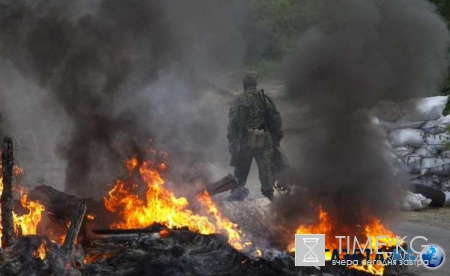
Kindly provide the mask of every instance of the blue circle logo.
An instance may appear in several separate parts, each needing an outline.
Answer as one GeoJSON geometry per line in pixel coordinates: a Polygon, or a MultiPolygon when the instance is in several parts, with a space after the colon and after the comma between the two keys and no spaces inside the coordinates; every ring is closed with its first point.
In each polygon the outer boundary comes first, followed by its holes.
{"type": "Polygon", "coordinates": [[[439,247],[435,245],[430,245],[422,252],[421,257],[425,265],[429,267],[430,268],[436,268],[440,266],[443,262],[445,257],[443,252],[440,247],[439,247]]]}

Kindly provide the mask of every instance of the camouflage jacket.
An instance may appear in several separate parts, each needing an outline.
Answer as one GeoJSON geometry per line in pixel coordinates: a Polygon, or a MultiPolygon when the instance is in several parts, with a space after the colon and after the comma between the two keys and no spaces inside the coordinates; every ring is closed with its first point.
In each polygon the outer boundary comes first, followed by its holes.
{"type": "Polygon", "coordinates": [[[269,96],[263,94],[254,88],[250,88],[245,90],[242,94],[237,97],[229,111],[229,116],[228,133],[227,137],[230,143],[231,142],[245,135],[247,130],[252,128],[257,129],[267,129],[272,135],[274,142],[279,142],[283,136],[281,129],[282,125],[281,115],[277,109],[275,104],[269,96]]]}

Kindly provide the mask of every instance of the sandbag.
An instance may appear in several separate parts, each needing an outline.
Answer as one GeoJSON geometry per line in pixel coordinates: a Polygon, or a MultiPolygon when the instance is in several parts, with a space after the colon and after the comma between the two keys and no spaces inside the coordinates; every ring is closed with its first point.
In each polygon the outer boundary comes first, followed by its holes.
{"type": "Polygon", "coordinates": [[[423,131],[418,129],[397,129],[399,130],[394,130],[389,132],[388,137],[388,139],[391,144],[395,147],[406,146],[414,146],[412,145],[420,146],[425,143],[425,139],[423,131]]]}
{"type": "Polygon", "coordinates": [[[440,190],[442,190],[442,186],[441,179],[438,175],[423,175],[425,176],[421,176],[415,179],[410,183],[414,184],[418,184],[431,187],[440,190]]]}
{"type": "Polygon", "coordinates": [[[425,133],[430,134],[439,134],[445,132],[446,132],[450,125],[450,115],[446,116],[443,116],[437,120],[429,121],[422,125],[421,128],[425,133]]]}
{"type": "Polygon", "coordinates": [[[422,175],[432,174],[436,174],[446,176],[450,175],[450,158],[423,158],[421,162],[420,173],[422,175]]]}
{"type": "Polygon", "coordinates": [[[412,128],[412,129],[416,128],[420,128],[421,126],[425,124],[425,121],[409,121],[402,119],[395,121],[388,121],[380,119],[378,119],[378,126],[384,128],[382,129],[390,130],[408,128],[412,128]]]}
{"type": "Polygon", "coordinates": [[[424,144],[423,146],[418,149],[414,151],[414,153],[424,158],[437,157],[438,153],[438,150],[432,145],[428,145],[424,144]]]}
{"type": "Polygon", "coordinates": [[[446,115],[448,116],[443,116],[439,119],[438,120],[439,124],[444,125],[445,125],[449,126],[450,124],[450,115],[446,115]]]}
{"type": "Polygon", "coordinates": [[[407,155],[411,154],[415,152],[415,149],[412,147],[408,146],[404,146],[402,147],[398,147],[394,148],[394,153],[395,151],[396,156],[401,157],[405,157],[407,155]]]}
{"type": "Polygon", "coordinates": [[[439,134],[426,134],[425,136],[425,140],[426,144],[434,146],[437,149],[442,149],[446,147],[446,145],[450,143],[450,135],[446,133],[441,133],[439,134]]]}
{"type": "Polygon", "coordinates": [[[405,156],[401,159],[401,163],[399,165],[400,168],[404,171],[411,174],[416,173],[420,173],[421,165],[421,159],[422,159],[419,155],[415,154],[410,154],[405,156]]]}
{"type": "Polygon", "coordinates": [[[415,194],[411,192],[408,191],[403,203],[403,209],[407,211],[420,211],[426,208],[430,205],[431,201],[431,199],[427,199],[427,198],[420,194],[415,194]]]}
{"type": "Polygon", "coordinates": [[[412,122],[436,120],[440,118],[448,100],[448,96],[438,96],[436,97],[430,97],[417,99],[413,99],[399,103],[388,101],[379,102],[372,110],[372,115],[382,120],[393,122],[401,119],[412,122]]]}
{"type": "Polygon", "coordinates": [[[446,151],[441,151],[441,157],[448,158],[450,158],[450,150],[444,150],[446,151]]]}
{"type": "Polygon", "coordinates": [[[441,187],[442,191],[450,191],[450,179],[445,179],[441,181],[441,187]]]}
{"type": "Polygon", "coordinates": [[[412,101],[415,102],[416,108],[411,113],[407,113],[404,119],[410,121],[426,121],[435,120],[441,117],[446,105],[448,101],[448,96],[438,96],[434,97],[423,98],[416,100],[412,101]]]}

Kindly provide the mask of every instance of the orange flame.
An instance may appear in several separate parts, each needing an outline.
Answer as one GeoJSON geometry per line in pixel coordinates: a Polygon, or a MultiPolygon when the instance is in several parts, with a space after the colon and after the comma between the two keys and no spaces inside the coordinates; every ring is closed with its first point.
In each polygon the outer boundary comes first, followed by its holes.
{"type": "Polygon", "coordinates": [[[200,203],[202,203],[209,213],[214,216],[218,230],[225,231],[226,236],[228,236],[228,241],[232,246],[238,250],[241,250],[247,245],[242,243],[240,236],[241,232],[238,228],[237,224],[231,222],[229,219],[222,216],[214,202],[212,200],[209,194],[205,191],[197,196],[200,203]]]}
{"type": "MultiPolygon", "coordinates": [[[[317,224],[307,226],[301,225],[296,229],[296,234],[325,234],[325,242],[326,248],[333,249],[340,247],[338,241],[335,237],[335,233],[332,229],[338,229],[344,233],[348,233],[351,231],[331,220],[329,214],[323,210],[322,206],[319,206],[319,220],[317,224]]],[[[390,230],[383,225],[379,219],[373,218],[367,223],[360,232],[355,235],[372,239],[371,240],[372,251],[376,251],[376,236],[384,236],[387,238],[379,239],[380,242],[385,243],[388,248],[396,245],[396,235],[390,230]]],[[[381,265],[365,265],[363,266],[351,266],[351,268],[377,275],[383,275],[384,267],[381,265]]],[[[295,246],[294,242],[291,242],[288,247],[288,252],[295,252],[295,246]]],[[[325,260],[332,260],[332,252],[325,252],[325,260]]],[[[374,253],[371,257],[372,261],[375,259],[374,253]]]]}
{"type": "Polygon", "coordinates": [[[260,258],[262,257],[262,253],[261,250],[257,249],[256,251],[256,255],[259,259],[260,258]]]}
{"type": "Polygon", "coordinates": [[[113,254],[87,254],[84,258],[83,262],[84,264],[88,264],[93,263],[100,259],[105,259],[110,258],[114,256],[113,254]]]}
{"type": "Polygon", "coordinates": [[[210,234],[215,233],[215,226],[205,217],[194,214],[192,210],[188,209],[188,203],[187,199],[182,197],[177,198],[170,189],[165,188],[165,182],[162,178],[159,171],[162,165],[156,165],[151,162],[143,162],[139,167],[137,159],[134,157],[125,163],[130,176],[133,169],[137,169],[141,178],[147,185],[147,191],[145,196],[145,200],[140,199],[136,191],[138,187],[130,177],[128,181],[118,180],[113,188],[109,193],[109,197],[104,198],[104,206],[111,212],[118,213],[122,221],[111,225],[112,228],[140,228],[147,227],[155,223],[161,224],[171,228],[179,228],[186,227],[191,230],[203,234],[210,234]]]}
{"type": "Polygon", "coordinates": [[[40,246],[33,254],[36,258],[41,258],[39,259],[44,260],[46,257],[46,250],[45,246],[46,244],[45,240],[43,240],[40,246]]]}
{"type": "MultiPolygon", "coordinates": [[[[140,164],[137,159],[134,157],[124,163],[128,173],[128,178],[124,180],[119,179],[109,193],[108,197],[104,198],[104,205],[110,212],[117,213],[121,221],[110,225],[111,228],[127,229],[132,228],[144,228],[156,223],[162,224],[171,229],[187,227],[189,230],[203,234],[211,234],[219,232],[225,234],[228,238],[230,244],[239,250],[243,249],[246,245],[251,243],[242,244],[238,226],[222,216],[217,207],[212,200],[208,193],[205,192],[198,195],[198,199],[214,219],[216,223],[211,222],[208,217],[196,214],[188,208],[189,204],[188,200],[183,197],[176,197],[173,192],[165,186],[165,182],[160,173],[167,169],[167,165],[163,163],[158,164],[153,162],[147,161],[140,164]],[[141,199],[137,191],[139,187],[132,178],[134,171],[137,171],[140,177],[147,185],[147,190],[145,194],[145,199],[141,199]]],[[[165,232],[160,237],[167,236],[165,232]]]]}
{"type": "Polygon", "coordinates": [[[159,232],[161,238],[165,238],[166,237],[170,234],[168,230],[164,229],[159,232]]]}
{"type": "MultiPolygon", "coordinates": [[[[26,189],[16,184],[13,190],[20,193],[21,202],[21,206],[29,210],[29,214],[24,214],[20,216],[13,211],[14,231],[16,236],[20,234],[25,235],[36,235],[37,227],[40,222],[42,217],[42,213],[45,209],[45,207],[37,201],[30,201],[26,193],[26,189]]],[[[23,173],[22,169],[15,165],[13,169],[14,174],[16,177],[23,173]]],[[[3,178],[4,177],[0,176],[0,195],[3,191],[3,178]]],[[[1,247],[2,227],[0,223],[0,245],[1,247]]],[[[0,165],[0,171],[2,168],[1,163],[0,165]]],[[[1,209],[0,214],[1,216],[1,209]]]]}
{"type": "Polygon", "coordinates": [[[30,212],[21,216],[19,216],[13,213],[14,221],[15,225],[21,229],[22,235],[35,235],[37,227],[42,217],[42,213],[46,208],[37,201],[36,202],[32,201],[29,201],[26,194],[23,194],[21,200],[21,206],[29,210],[30,212]]]}

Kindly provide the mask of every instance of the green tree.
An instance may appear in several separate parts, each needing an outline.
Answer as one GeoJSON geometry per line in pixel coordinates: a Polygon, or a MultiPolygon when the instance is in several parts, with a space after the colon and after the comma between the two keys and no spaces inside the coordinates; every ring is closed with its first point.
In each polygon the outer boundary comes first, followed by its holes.
{"type": "Polygon", "coordinates": [[[437,6],[438,10],[440,13],[444,18],[449,25],[450,25],[450,1],[446,0],[429,0],[437,6]]]}
{"type": "Polygon", "coordinates": [[[265,55],[271,58],[279,58],[291,50],[294,46],[299,33],[306,27],[305,17],[306,10],[305,5],[305,1],[291,0],[250,0],[250,7],[252,11],[252,18],[254,23],[254,27],[259,28],[261,33],[263,33],[272,42],[268,45],[265,55]]]}
{"type": "Polygon", "coordinates": [[[249,0],[246,4],[250,12],[243,33],[248,46],[246,56],[246,63],[245,70],[249,69],[258,71],[260,75],[269,76],[275,76],[279,68],[281,59],[294,48],[300,34],[308,25],[308,15],[306,5],[307,1],[291,0],[249,0]]]}

